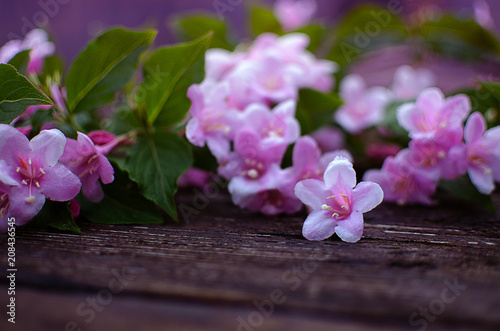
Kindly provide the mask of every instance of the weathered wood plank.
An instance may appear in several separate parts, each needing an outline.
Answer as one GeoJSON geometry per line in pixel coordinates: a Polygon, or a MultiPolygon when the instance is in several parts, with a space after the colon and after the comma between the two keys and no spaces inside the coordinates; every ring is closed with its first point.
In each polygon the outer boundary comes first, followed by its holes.
{"type": "MultiPolygon", "coordinates": [[[[411,326],[408,319],[422,307],[439,313],[433,322],[428,323],[428,330],[463,330],[500,329],[500,214],[492,215],[473,206],[450,200],[431,208],[384,205],[367,214],[364,238],[358,244],[349,244],[333,238],[322,242],[309,242],[302,238],[300,230],[305,215],[268,217],[243,211],[232,205],[227,195],[219,194],[187,224],[170,224],[155,226],[107,226],[82,223],[83,236],[21,228],[17,230],[18,282],[20,289],[19,320],[27,319],[55,325],[74,317],[76,308],[86,296],[94,296],[122,271],[128,277],[126,287],[117,294],[101,316],[102,322],[86,324],[81,316],[76,315],[85,326],[84,330],[97,330],[120,317],[127,322],[121,330],[131,330],[140,318],[133,312],[140,311],[152,321],[148,329],[161,329],[162,316],[175,322],[175,330],[201,329],[236,330],[239,316],[246,321],[253,312],[260,313],[253,302],[261,303],[279,293],[284,301],[275,305],[275,311],[258,330],[318,330],[325,330],[325,325],[348,330],[367,329],[371,326],[385,330],[396,329],[418,330],[421,325],[411,326]],[[52,300],[54,306],[33,307],[34,300],[52,300]],[[455,293],[448,289],[454,283],[458,284],[455,293]]],[[[179,196],[180,203],[192,203],[194,196],[187,191],[179,196]]],[[[1,251],[5,251],[6,241],[3,235],[0,239],[1,251]]],[[[495,204],[500,210],[500,195],[495,195],[495,204]]],[[[413,321],[425,321],[423,315],[417,315],[413,321]]]]}

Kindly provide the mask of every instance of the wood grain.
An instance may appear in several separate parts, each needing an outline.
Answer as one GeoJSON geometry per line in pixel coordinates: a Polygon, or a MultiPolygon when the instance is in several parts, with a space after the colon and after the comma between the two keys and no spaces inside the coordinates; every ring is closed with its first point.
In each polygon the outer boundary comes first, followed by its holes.
{"type": "MultiPolygon", "coordinates": [[[[209,201],[188,223],[147,226],[115,226],[80,223],[83,236],[20,227],[16,232],[18,322],[14,329],[4,318],[0,318],[0,330],[64,330],[72,321],[83,330],[421,330],[500,330],[500,213],[494,215],[472,205],[446,199],[439,205],[431,207],[383,205],[365,215],[364,239],[353,245],[334,238],[321,242],[310,242],[301,237],[301,227],[306,214],[270,217],[243,211],[232,205],[227,194],[221,193],[209,201]],[[420,315],[416,315],[412,326],[409,321],[411,314],[418,313],[420,308],[430,309],[432,322],[420,315]],[[86,298],[97,298],[106,303],[90,309],[86,298]],[[456,283],[455,293],[449,287],[456,283]],[[115,288],[120,280],[123,287],[115,288]]],[[[185,191],[178,195],[179,202],[189,206],[198,205],[192,192],[185,191]]],[[[6,236],[0,237],[1,252],[6,252],[6,236]]],[[[494,196],[495,207],[500,211],[500,194],[494,196]]],[[[3,276],[0,292],[6,293],[6,280],[3,276]]]]}

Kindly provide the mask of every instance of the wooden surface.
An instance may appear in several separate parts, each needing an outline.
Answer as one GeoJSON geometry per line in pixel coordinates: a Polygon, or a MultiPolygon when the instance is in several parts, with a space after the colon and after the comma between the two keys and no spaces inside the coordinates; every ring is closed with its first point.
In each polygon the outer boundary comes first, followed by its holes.
{"type": "MultiPolygon", "coordinates": [[[[240,210],[232,205],[227,194],[220,194],[186,224],[170,224],[150,226],[110,226],[80,223],[84,236],[20,228],[16,232],[17,269],[16,291],[17,313],[15,326],[7,322],[5,311],[7,284],[5,276],[1,281],[0,330],[69,330],[76,325],[82,330],[400,330],[500,330],[500,212],[494,215],[470,205],[451,200],[434,207],[403,207],[384,205],[365,215],[365,233],[361,241],[355,244],[344,243],[335,236],[323,242],[309,242],[300,235],[305,213],[292,216],[266,217],[240,210]],[[419,309],[430,310],[429,322],[419,313],[419,309]],[[413,326],[409,322],[413,313],[413,326]]],[[[178,202],[193,204],[193,194],[188,191],[179,194],[178,202]]],[[[0,237],[0,251],[7,255],[6,235],[0,237]]],[[[500,210],[500,194],[494,196],[495,206],[500,210]]]]}

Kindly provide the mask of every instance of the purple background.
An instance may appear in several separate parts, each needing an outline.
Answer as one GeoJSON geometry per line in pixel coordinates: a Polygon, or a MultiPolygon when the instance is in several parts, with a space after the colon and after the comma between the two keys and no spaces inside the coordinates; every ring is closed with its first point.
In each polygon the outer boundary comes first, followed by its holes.
{"type": "MultiPolygon", "coordinates": [[[[168,29],[169,19],[175,14],[189,10],[203,10],[215,13],[214,0],[194,0],[172,1],[149,0],[0,0],[0,46],[17,34],[20,38],[34,25],[46,23],[56,43],[58,52],[69,63],[85,45],[91,39],[101,30],[106,27],[120,25],[131,28],[148,26],[160,29],[155,45],[160,45],[174,42],[175,38],[168,29]]],[[[391,51],[377,55],[366,64],[361,64],[356,71],[360,71],[371,83],[387,84],[396,64],[403,64],[409,62],[403,53],[391,51]]],[[[467,66],[437,59],[429,62],[429,66],[437,70],[440,77],[445,76],[445,80],[439,80],[440,85],[446,89],[453,88],[458,80],[462,84],[469,75],[496,73],[497,68],[487,65],[482,68],[467,66]]],[[[420,10],[424,5],[452,11],[467,18],[472,16],[473,0],[400,0],[406,14],[420,10]]],[[[319,7],[317,17],[334,24],[337,19],[352,7],[365,1],[343,0],[317,0],[319,7]]],[[[236,26],[236,36],[241,37],[246,35],[245,4],[251,2],[243,0],[232,11],[225,14],[225,18],[236,26]]],[[[500,1],[488,0],[497,28],[500,26],[500,1]]],[[[389,1],[379,0],[375,2],[385,6],[389,1]]],[[[218,0],[225,2],[239,2],[236,0],[218,0]]]]}

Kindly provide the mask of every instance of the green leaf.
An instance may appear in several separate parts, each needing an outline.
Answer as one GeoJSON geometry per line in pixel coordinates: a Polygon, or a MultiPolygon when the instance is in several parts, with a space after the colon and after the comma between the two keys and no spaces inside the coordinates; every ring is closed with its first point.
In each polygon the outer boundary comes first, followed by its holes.
{"type": "Polygon", "coordinates": [[[488,128],[491,128],[500,125],[500,83],[481,81],[479,89],[472,89],[462,90],[453,94],[464,94],[468,96],[471,102],[472,112],[479,111],[485,118],[488,128]]]}
{"type": "Polygon", "coordinates": [[[466,20],[460,19],[450,15],[446,15],[437,20],[430,20],[421,25],[420,31],[423,38],[431,47],[434,51],[460,58],[460,59],[473,60],[484,57],[485,53],[500,55],[500,45],[498,41],[492,33],[484,28],[475,21],[470,19],[466,20]]]}
{"type": "Polygon", "coordinates": [[[188,89],[190,85],[201,82],[204,77],[204,72],[205,52],[210,44],[213,33],[209,32],[202,37],[190,43],[180,44],[156,50],[146,61],[144,65],[143,72],[144,80],[140,87],[138,101],[147,111],[149,123],[153,125],[158,118],[161,122],[162,126],[166,126],[176,124],[184,118],[189,108],[189,100],[186,95],[188,89]]]}
{"type": "Polygon", "coordinates": [[[115,28],[104,33],[88,45],[86,49],[82,51],[73,64],[67,77],[67,94],[70,111],[89,111],[94,110],[105,105],[113,100],[115,92],[124,87],[135,73],[138,59],[143,50],[153,41],[156,35],[156,31],[149,31],[139,32],[126,30],[122,28],[115,28]]]}
{"type": "Polygon", "coordinates": [[[62,60],[56,55],[45,57],[43,70],[39,78],[42,83],[45,83],[49,77],[55,78],[56,77],[61,77],[64,70],[64,65],[62,60]]]}
{"type": "Polygon", "coordinates": [[[25,75],[30,59],[30,51],[32,50],[25,50],[16,54],[8,63],[9,64],[15,67],[19,73],[25,75]]]}
{"type": "Polygon", "coordinates": [[[254,3],[250,5],[250,26],[252,33],[256,36],[268,32],[274,33],[278,35],[283,35],[283,31],[279,22],[269,7],[261,4],[254,3]]]}
{"type": "Polygon", "coordinates": [[[72,232],[78,234],[83,234],[77,225],[76,225],[68,206],[70,204],[67,202],[55,202],[47,200],[44,206],[37,216],[29,223],[32,226],[39,228],[47,229],[49,227],[64,231],[72,232]]]}
{"type": "Polygon", "coordinates": [[[400,106],[404,104],[410,102],[414,101],[396,101],[390,103],[386,108],[385,114],[384,118],[380,124],[380,125],[385,127],[390,130],[393,134],[402,137],[405,141],[408,137],[408,132],[404,128],[399,125],[397,118],[397,111],[400,106]]]}
{"type": "Polygon", "coordinates": [[[189,145],[186,141],[175,134],[167,132],[158,132],[150,136],[140,137],[136,143],[130,150],[125,165],[131,179],[138,183],[141,193],[147,198],[155,202],[167,212],[174,220],[178,220],[174,197],[177,190],[177,181],[180,176],[188,170],[193,161],[192,153],[189,145]]]}
{"type": "Polygon", "coordinates": [[[151,201],[146,199],[139,193],[139,189],[137,184],[129,179],[128,174],[114,164],[115,174],[115,178],[113,182],[102,186],[105,194],[103,201],[96,203],[90,202],[82,196],[78,196],[78,201],[80,205],[82,214],[89,220],[94,223],[103,224],[159,224],[163,223],[163,219],[156,205],[151,201]]]}
{"type": "Polygon", "coordinates": [[[227,34],[227,28],[225,23],[212,17],[208,14],[204,13],[203,15],[187,15],[178,17],[174,22],[174,28],[181,39],[185,41],[193,40],[203,36],[209,31],[213,31],[213,38],[208,48],[219,48],[232,51],[235,47],[228,41],[227,34]]]}
{"type": "Polygon", "coordinates": [[[0,64],[0,123],[8,124],[30,106],[35,105],[49,105],[53,104],[50,99],[49,99],[42,93],[25,77],[18,73],[14,67],[8,64],[0,64]]]}
{"type": "Polygon", "coordinates": [[[324,93],[310,89],[303,89],[299,91],[299,100],[298,102],[296,116],[301,126],[302,135],[308,134],[332,122],[332,116],[335,110],[341,105],[341,101],[338,96],[324,93]]]}
{"type": "Polygon", "coordinates": [[[342,67],[348,65],[358,56],[371,50],[379,48],[389,44],[401,43],[405,41],[408,34],[405,25],[400,19],[385,8],[371,5],[364,5],[356,8],[347,15],[331,33],[335,41],[334,46],[328,58],[336,62],[342,67]]]}
{"type": "Polygon", "coordinates": [[[309,45],[307,49],[312,52],[316,51],[320,46],[323,40],[326,30],[323,26],[315,24],[313,24],[300,28],[294,32],[306,34],[309,37],[310,41],[309,45]]]}
{"type": "Polygon", "coordinates": [[[495,207],[492,200],[491,196],[487,195],[481,194],[477,189],[472,183],[467,175],[464,175],[455,180],[441,180],[439,183],[439,187],[451,195],[464,200],[477,203],[493,213],[495,213],[495,207]]]}

